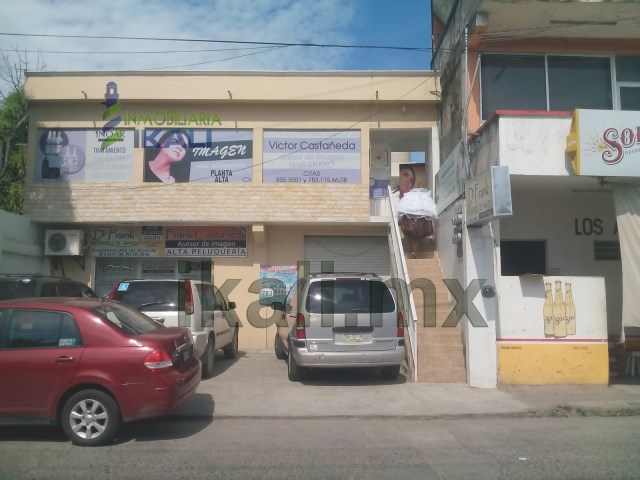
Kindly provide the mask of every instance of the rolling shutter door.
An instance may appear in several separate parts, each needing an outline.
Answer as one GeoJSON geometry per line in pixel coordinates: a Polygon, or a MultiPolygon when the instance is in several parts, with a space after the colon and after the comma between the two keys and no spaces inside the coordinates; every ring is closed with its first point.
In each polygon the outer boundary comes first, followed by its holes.
{"type": "Polygon", "coordinates": [[[387,236],[305,236],[304,245],[305,260],[310,262],[311,273],[321,273],[321,261],[334,261],[334,272],[352,272],[375,273],[381,276],[390,276],[390,255],[387,236]]]}

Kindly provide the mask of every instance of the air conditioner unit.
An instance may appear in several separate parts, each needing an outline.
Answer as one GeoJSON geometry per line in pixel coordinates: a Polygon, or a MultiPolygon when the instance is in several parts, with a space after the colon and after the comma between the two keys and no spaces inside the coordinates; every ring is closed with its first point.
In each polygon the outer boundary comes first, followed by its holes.
{"type": "Polygon", "coordinates": [[[45,255],[52,256],[74,256],[81,255],[84,238],[84,232],[80,230],[47,230],[45,236],[45,255]]]}

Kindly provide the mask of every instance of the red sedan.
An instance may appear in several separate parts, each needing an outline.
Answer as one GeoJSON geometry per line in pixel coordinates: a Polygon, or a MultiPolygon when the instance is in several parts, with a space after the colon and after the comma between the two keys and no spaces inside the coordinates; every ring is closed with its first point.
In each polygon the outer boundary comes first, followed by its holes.
{"type": "Polygon", "coordinates": [[[68,438],[75,444],[88,446],[105,444],[115,439],[121,423],[167,414],[194,394],[201,378],[201,362],[194,353],[193,340],[189,329],[181,327],[166,328],[139,312],[116,302],[74,298],[34,298],[0,302],[0,425],[15,424],[60,424],[68,438]]]}

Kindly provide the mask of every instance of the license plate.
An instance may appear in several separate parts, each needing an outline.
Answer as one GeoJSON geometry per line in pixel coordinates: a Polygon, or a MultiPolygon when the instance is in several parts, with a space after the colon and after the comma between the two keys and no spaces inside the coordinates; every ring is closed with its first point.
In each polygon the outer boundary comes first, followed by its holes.
{"type": "Polygon", "coordinates": [[[344,333],[343,335],[343,339],[342,339],[344,343],[361,343],[363,342],[363,338],[361,334],[359,333],[344,333]]]}
{"type": "Polygon", "coordinates": [[[182,352],[183,360],[183,361],[187,362],[190,358],[191,356],[190,351],[191,350],[187,349],[182,352]]]}

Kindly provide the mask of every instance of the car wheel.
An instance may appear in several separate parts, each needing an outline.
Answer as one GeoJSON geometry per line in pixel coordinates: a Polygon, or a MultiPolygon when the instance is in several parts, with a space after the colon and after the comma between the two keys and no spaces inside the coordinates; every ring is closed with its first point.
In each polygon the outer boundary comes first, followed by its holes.
{"type": "Polygon", "coordinates": [[[278,334],[276,333],[274,340],[274,347],[275,355],[277,359],[283,360],[287,358],[287,354],[284,350],[282,343],[278,334]]]}
{"type": "Polygon", "coordinates": [[[384,379],[391,380],[395,380],[399,376],[400,370],[400,365],[396,366],[381,367],[381,371],[382,375],[384,379]]]}
{"type": "Polygon", "coordinates": [[[107,444],[113,440],[117,434],[121,425],[120,411],[116,401],[107,393],[97,390],[85,390],[72,395],[65,403],[62,412],[61,421],[63,430],[66,435],[74,444],[82,446],[94,446],[107,444]]]}
{"type": "Polygon", "coordinates": [[[201,358],[202,366],[202,376],[205,378],[210,378],[213,374],[214,367],[215,363],[215,347],[213,343],[213,339],[209,338],[205,349],[201,358]]]}
{"type": "Polygon", "coordinates": [[[238,326],[234,330],[233,337],[231,343],[223,348],[223,352],[226,358],[231,359],[236,358],[238,350],[238,326]]]}
{"type": "Polygon", "coordinates": [[[306,368],[301,367],[297,365],[293,356],[291,349],[290,348],[287,358],[288,372],[288,376],[289,380],[295,382],[303,380],[306,376],[306,368]]]}

